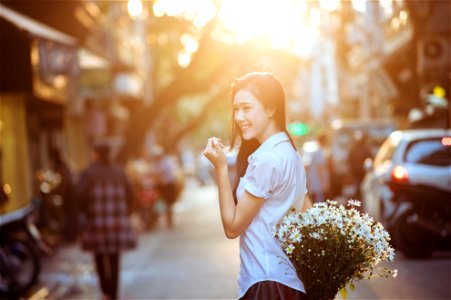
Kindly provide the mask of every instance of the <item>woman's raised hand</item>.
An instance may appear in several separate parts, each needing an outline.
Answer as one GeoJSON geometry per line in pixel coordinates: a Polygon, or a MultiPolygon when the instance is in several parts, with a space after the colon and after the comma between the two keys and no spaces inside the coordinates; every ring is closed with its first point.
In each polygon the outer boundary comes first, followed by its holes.
{"type": "Polygon", "coordinates": [[[217,168],[224,165],[227,165],[227,159],[224,150],[224,146],[219,138],[213,137],[209,138],[207,144],[203,153],[206,158],[211,161],[213,165],[217,168]]]}

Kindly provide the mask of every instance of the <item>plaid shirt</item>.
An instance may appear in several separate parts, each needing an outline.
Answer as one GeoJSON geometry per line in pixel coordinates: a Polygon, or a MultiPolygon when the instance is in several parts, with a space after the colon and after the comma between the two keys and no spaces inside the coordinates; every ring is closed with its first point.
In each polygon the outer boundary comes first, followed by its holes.
{"type": "Polygon", "coordinates": [[[81,237],[82,248],[88,251],[92,251],[98,253],[117,253],[123,250],[130,249],[136,246],[136,236],[131,226],[128,216],[128,208],[133,201],[133,192],[129,181],[126,175],[119,166],[109,165],[94,164],[83,173],[80,180],[78,191],[83,198],[84,205],[84,209],[87,213],[87,219],[81,237]]]}

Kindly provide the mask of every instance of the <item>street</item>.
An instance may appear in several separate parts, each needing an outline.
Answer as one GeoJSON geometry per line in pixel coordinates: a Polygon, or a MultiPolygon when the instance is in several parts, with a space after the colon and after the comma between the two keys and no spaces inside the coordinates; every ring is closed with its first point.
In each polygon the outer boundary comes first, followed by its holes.
{"type": "MultiPolygon", "coordinates": [[[[124,254],[122,261],[120,295],[122,299],[232,299],[237,297],[236,278],[239,267],[238,240],[228,240],[222,232],[217,201],[216,187],[211,185],[200,187],[193,183],[188,185],[176,209],[176,224],[174,229],[166,229],[163,222],[155,231],[141,234],[138,248],[124,254]]],[[[348,293],[347,299],[451,299],[450,285],[451,281],[451,253],[437,253],[433,258],[425,260],[414,260],[406,259],[398,252],[394,262],[387,267],[398,269],[398,277],[394,279],[377,279],[362,282],[356,285],[356,290],[348,293]]],[[[53,258],[45,258],[40,284],[34,290],[34,299],[100,299],[95,275],[90,254],[80,250],[79,244],[61,247],[53,258]]],[[[342,299],[339,293],[335,299],[342,299]]]]}

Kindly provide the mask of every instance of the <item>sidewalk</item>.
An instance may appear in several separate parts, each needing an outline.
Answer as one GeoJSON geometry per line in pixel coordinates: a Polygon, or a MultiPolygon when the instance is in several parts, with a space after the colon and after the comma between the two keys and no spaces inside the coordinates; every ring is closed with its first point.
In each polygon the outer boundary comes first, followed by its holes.
{"type": "MultiPolygon", "coordinates": [[[[236,275],[239,267],[238,240],[228,240],[224,235],[220,221],[216,187],[210,186],[201,187],[190,183],[186,188],[175,208],[175,229],[166,229],[164,222],[160,222],[158,228],[150,232],[141,233],[138,246],[135,250],[127,252],[122,256],[120,294],[122,299],[232,299],[237,297],[236,275]]],[[[33,290],[29,299],[101,299],[91,253],[81,251],[79,243],[61,247],[53,257],[44,258],[40,282],[33,290]]]]}
{"type": "Polygon", "coordinates": [[[100,299],[100,295],[97,290],[97,280],[94,271],[91,255],[81,251],[78,244],[65,245],[58,249],[56,255],[49,257],[43,257],[42,262],[42,269],[39,282],[35,288],[33,288],[28,299],[100,299]]]}

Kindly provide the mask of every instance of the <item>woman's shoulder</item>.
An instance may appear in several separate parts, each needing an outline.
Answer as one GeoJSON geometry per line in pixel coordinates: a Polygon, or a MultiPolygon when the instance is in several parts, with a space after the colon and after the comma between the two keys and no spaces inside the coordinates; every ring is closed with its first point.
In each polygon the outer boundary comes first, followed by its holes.
{"type": "Polygon", "coordinates": [[[272,148],[267,151],[256,153],[257,154],[252,156],[252,157],[249,161],[249,165],[261,165],[269,169],[273,167],[278,168],[285,165],[288,160],[290,155],[287,155],[287,153],[276,148],[272,148]]]}
{"type": "Polygon", "coordinates": [[[295,148],[293,147],[291,143],[287,142],[283,142],[276,145],[269,151],[269,156],[273,158],[274,160],[278,160],[280,162],[287,162],[292,160],[298,157],[300,155],[299,154],[295,148]]]}
{"type": "Polygon", "coordinates": [[[256,153],[255,153],[251,156],[249,160],[249,164],[271,164],[277,162],[279,162],[281,156],[280,153],[275,152],[275,151],[270,150],[268,151],[264,151],[256,153]]]}
{"type": "Polygon", "coordinates": [[[272,165],[280,167],[286,166],[286,165],[298,160],[299,154],[293,146],[288,142],[283,142],[275,145],[265,151],[256,151],[250,156],[248,161],[250,165],[255,165],[262,164],[266,166],[270,166],[272,165]]]}

